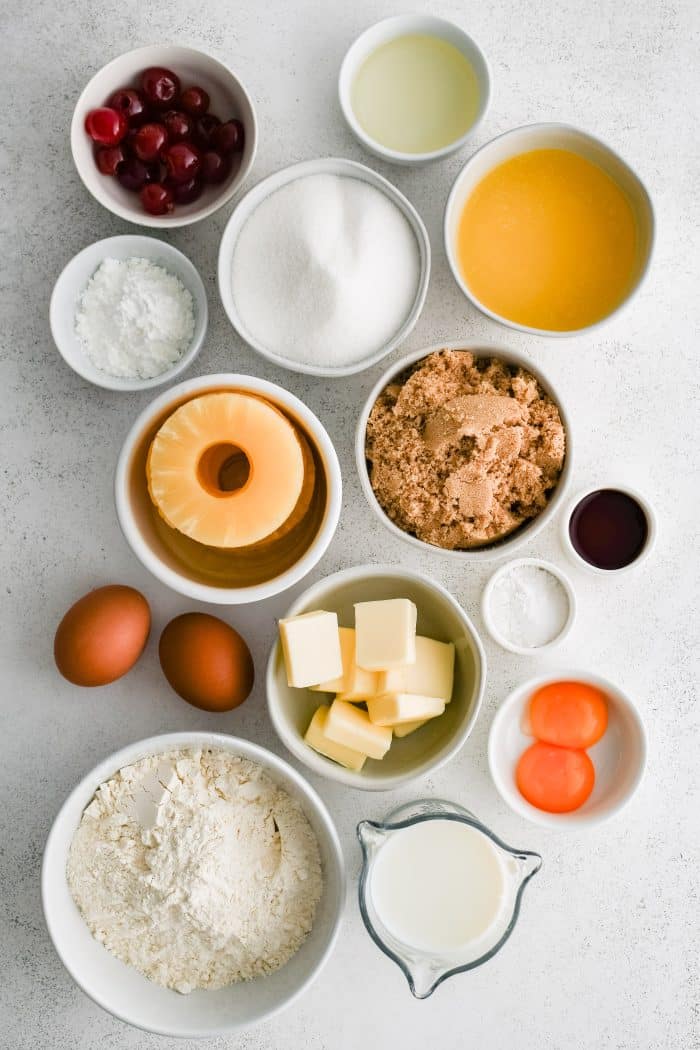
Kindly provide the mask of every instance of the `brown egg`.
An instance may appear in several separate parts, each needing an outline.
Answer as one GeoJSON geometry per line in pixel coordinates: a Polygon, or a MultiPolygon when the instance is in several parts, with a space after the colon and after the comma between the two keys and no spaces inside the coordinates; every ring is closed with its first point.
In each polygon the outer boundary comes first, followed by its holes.
{"type": "Polygon", "coordinates": [[[57,629],[54,642],[54,657],[59,672],[71,683],[81,686],[101,686],[116,680],[128,672],[143,652],[150,631],[151,617],[148,603],[142,594],[131,587],[119,585],[107,585],[85,595],[68,610],[57,629]]]}
{"type": "Polygon", "coordinates": [[[252,689],[254,678],[254,666],[250,652],[244,640],[232,627],[216,617],[201,613],[185,613],[173,619],[162,632],[159,647],[159,655],[162,669],[170,685],[183,700],[201,709],[214,712],[228,711],[242,704],[252,689]]]}

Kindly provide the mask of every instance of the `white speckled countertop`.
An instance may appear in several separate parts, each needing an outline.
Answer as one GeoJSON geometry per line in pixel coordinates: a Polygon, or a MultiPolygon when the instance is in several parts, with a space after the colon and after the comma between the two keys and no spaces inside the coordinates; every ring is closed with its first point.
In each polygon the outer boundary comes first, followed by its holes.
{"type": "MultiPolygon", "coordinates": [[[[295,594],[225,614],[252,644],[259,674],[255,695],[238,711],[218,718],[189,708],[171,692],[157,665],[157,636],[170,616],[197,605],[168,591],[142,569],[121,539],[112,504],[112,473],[122,436],[150,396],[110,394],[87,385],[65,367],[48,334],[47,307],[53,281],[70,256],[96,239],[131,230],[88,197],[71,164],[68,130],[73,105],[86,80],[112,56],[137,45],[166,41],[201,46],[235,67],[255,100],[260,122],[260,151],[248,186],[287,163],[325,154],[351,157],[372,165],[397,184],[420,210],[431,236],[435,262],[426,308],[404,351],[449,338],[492,339],[527,351],[560,387],[575,422],[575,486],[619,478],[637,484],[658,507],[661,531],[657,552],[640,572],[609,581],[572,572],[581,602],[578,624],[563,649],[539,661],[510,656],[487,641],[489,674],[484,707],[474,733],[459,756],[433,778],[395,796],[367,795],[317,780],[340,829],[352,881],[360,864],[353,828],[360,817],[379,817],[400,799],[431,793],[463,802],[508,842],[542,852],[545,866],[527,893],[519,928],[505,949],[485,967],[448,982],[424,1003],[412,1000],[399,972],[365,936],[352,895],[338,949],[317,983],[290,1011],[239,1038],[205,1044],[253,1050],[373,1050],[382,1046],[538,1050],[687,1050],[700,1046],[698,968],[698,707],[694,699],[698,635],[698,475],[691,472],[698,441],[698,204],[700,193],[697,62],[700,22],[696,0],[512,0],[508,3],[440,2],[431,10],[461,22],[487,51],[496,87],[491,109],[471,148],[441,164],[417,170],[393,169],[366,156],[341,122],[334,86],[342,54],[361,28],[398,8],[386,0],[336,4],[299,0],[151,4],[35,0],[6,10],[0,46],[4,73],[2,389],[2,695],[0,801],[0,1045],[14,1050],[194,1047],[129,1029],[101,1011],[72,984],[47,938],[38,897],[41,851],[53,817],[74,783],[103,756],[130,741],[169,729],[214,728],[241,734],[283,753],[267,720],[261,675],[277,617],[295,594]],[[458,292],[443,256],[440,225],[448,188],[472,149],[512,126],[540,120],[570,120],[610,141],[646,179],[657,208],[659,235],[654,267],[641,295],[618,319],[588,338],[549,342],[516,335],[477,316],[458,292]],[[494,711],[509,689],[542,667],[590,667],[630,690],[647,721],[651,746],[648,777],[629,809],[615,822],[576,837],[550,833],[524,823],[503,805],[488,778],[485,742],[494,711]],[[58,677],[52,662],[52,634],[63,611],[88,588],[118,580],[144,590],[156,620],[147,653],[128,677],[102,690],[80,692],[58,677]]],[[[303,378],[268,365],[244,346],[228,325],[216,292],[214,263],[229,207],[202,223],[165,236],[198,265],[209,294],[211,329],[195,371],[248,371],[286,385],[317,411],[336,443],[345,477],[344,508],[336,539],[313,577],[370,559],[414,565],[447,584],[482,630],[478,598],[490,568],[460,569],[437,554],[422,556],[377,527],[360,494],[351,450],[358,408],[382,369],[339,382],[303,378]]],[[[553,525],[524,551],[564,562],[553,525]]]]}

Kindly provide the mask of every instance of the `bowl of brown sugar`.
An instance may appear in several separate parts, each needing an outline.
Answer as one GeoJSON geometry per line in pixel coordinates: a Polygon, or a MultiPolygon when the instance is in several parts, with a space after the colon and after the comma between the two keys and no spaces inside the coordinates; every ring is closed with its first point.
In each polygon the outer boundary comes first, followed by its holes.
{"type": "Polygon", "coordinates": [[[356,458],[362,488],[371,508],[388,529],[417,547],[437,549],[453,557],[487,560],[510,552],[540,531],[552,519],[563,499],[571,471],[571,431],[563,403],[549,381],[524,354],[495,345],[466,346],[454,341],[412,353],[395,364],[375,385],[361,413],[356,434],[356,458]]]}

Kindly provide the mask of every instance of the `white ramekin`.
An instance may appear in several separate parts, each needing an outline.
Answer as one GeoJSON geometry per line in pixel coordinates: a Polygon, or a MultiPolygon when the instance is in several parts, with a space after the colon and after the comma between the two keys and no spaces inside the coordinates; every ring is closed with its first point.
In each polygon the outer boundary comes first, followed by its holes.
{"type": "Polygon", "coordinates": [[[481,608],[482,618],[492,639],[503,648],[515,654],[535,656],[552,649],[562,643],[572,630],[576,615],[576,598],[572,584],[562,570],[552,563],[540,558],[528,557],[512,560],[499,567],[488,580],[482,595],[481,608]],[[568,606],[568,615],[560,632],[548,642],[537,646],[522,646],[512,641],[499,630],[491,611],[491,600],[495,586],[501,578],[525,566],[539,568],[547,572],[560,583],[566,595],[568,606]]]}
{"type": "Polygon", "coordinates": [[[74,162],[81,180],[95,199],[116,216],[138,225],[157,228],[174,228],[192,224],[212,214],[232,198],[251,170],[257,149],[257,122],[252,100],[236,75],[221,62],[202,51],[174,45],[155,45],[135,49],[115,58],[96,73],[87,84],[76,103],[71,126],[71,148],[74,162]],[[200,199],[189,204],[176,206],[171,214],[153,217],[142,209],[138,194],[127,191],[116,179],[100,173],[95,162],[93,144],[85,130],[85,118],[91,109],[106,105],[111,94],[119,88],[132,86],[142,72],[153,65],[172,69],[184,86],[199,85],[210,94],[212,111],[224,121],[235,116],[244,124],[245,141],[239,164],[219,186],[206,187],[200,199]]]}
{"type": "Polygon", "coordinates": [[[48,931],[61,961],[80,988],[101,1007],[123,1021],[147,1031],[178,1038],[211,1038],[241,1031],[291,1005],[317,977],[333,950],[342,918],[346,895],[344,860],[336,829],[324,802],[304,778],[282,759],[254,743],[229,735],[206,732],[180,732],[153,737],[131,744],[108,757],[82,779],[58,811],[45,846],[41,877],[41,897],[48,931]],[[260,764],[272,779],[300,803],[319,843],[325,885],[310,935],[286,965],[271,975],[212,991],[197,991],[186,996],[159,986],[109,953],[91,934],[72,897],[65,874],[70,844],[84,811],[99,786],[124,767],[148,756],[186,748],[217,748],[260,764]]]}
{"type": "Polygon", "coordinates": [[[406,597],[416,604],[418,616],[417,633],[440,640],[455,642],[456,653],[454,693],[443,714],[412,734],[395,742],[382,761],[368,761],[361,772],[349,770],[317,753],[306,744],[303,738],[314,711],[331,698],[326,694],[288,687],[279,640],[274,642],[267,665],[266,688],[269,715],[278,736],[294,757],[315,773],[351,787],[370,791],[393,790],[411,783],[443,766],[459,752],[473,729],[479,713],[486,681],[486,658],[478,633],[462,608],[443,586],[423,574],[388,565],[361,565],[338,572],[314,584],[297,598],[285,615],[291,616],[320,609],[337,613],[341,624],[351,627],[354,623],[354,602],[406,597]]]}
{"type": "Polygon", "coordinates": [[[329,377],[342,377],[360,372],[376,364],[404,342],[415,326],[422,310],[427,293],[430,274],[431,258],[430,242],[425,226],[417,211],[404,195],[385,178],[362,164],[341,158],[319,158],[293,165],[279,171],[260,182],[242,198],[234,210],[223,232],[218,259],[218,287],[223,306],[231,323],[240,336],[263,357],[281,367],[304,374],[329,377]],[[380,190],[402,213],[410,225],[416,240],[416,251],[419,261],[419,278],[414,301],[407,317],[392,338],[373,353],[353,364],[338,366],[321,366],[295,361],[273,351],[260,341],[247,329],[239,315],[233,295],[232,266],[235,246],[242,228],[252,213],[264,199],[285,185],[300,178],[319,174],[326,174],[358,179],[380,190]]]}
{"type": "Polygon", "coordinates": [[[572,474],[573,454],[570,418],[559,394],[551,382],[527,355],[500,345],[486,342],[471,344],[465,341],[448,341],[412,352],[394,363],[375,384],[359,416],[355,438],[356,463],[363,492],[371,508],[379,520],[392,534],[425,552],[435,553],[455,561],[487,561],[509,554],[533,538],[553,519],[561,506],[572,474]],[[504,540],[482,548],[459,550],[448,550],[427,543],[403,531],[392,521],[379,504],[371,486],[365,455],[365,437],[367,422],[373,406],[381,392],[401,373],[432,353],[444,350],[466,350],[478,357],[493,357],[523,368],[535,377],[543,389],[557,405],[565,432],[567,445],[564,466],[556,490],[545,509],[535,518],[504,540]]]}
{"type": "Polygon", "coordinates": [[[524,126],[508,131],[487,143],[469,159],[455,181],[447,201],[444,218],[443,232],[446,255],[456,283],[470,302],[486,316],[512,329],[541,336],[567,337],[590,333],[619,313],[639,290],[648,272],[652,255],[655,232],[654,210],[650,196],[640,177],[610,146],[589,133],[564,123],[542,123],[524,126]],[[633,284],[622,302],[605,318],[581,329],[561,331],[535,328],[518,323],[493,312],[474,295],[462,275],[456,255],[457,230],[465,203],[476,186],[493,168],[515,156],[535,149],[568,149],[595,163],[610,175],[626,193],[635,213],[640,240],[638,270],[633,284]]]}
{"type": "Polygon", "coordinates": [[[657,515],[649,500],[637,490],[627,485],[614,482],[604,482],[586,488],[570,499],[563,511],[560,521],[560,540],[565,552],[573,564],[599,576],[615,576],[635,570],[651,553],[655,545],[658,532],[657,515]],[[576,551],[571,540],[569,528],[572,515],[582,500],[593,493],[605,490],[615,490],[627,495],[639,505],[646,518],[648,529],[647,539],[639,555],[629,564],[618,569],[606,569],[597,567],[586,560],[576,551]]]}
{"type": "Polygon", "coordinates": [[[344,117],[351,131],[366,150],[385,161],[406,166],[420,165],[443,158],[461,149],[473,135],[485,116],[489,104],[491,89],[491,77],[486,57],[476,42],[461,28],[450,21],[427,14],[413,14],[389,17],[371,26],[358,37],[347,52],[340,69],[338,87],[340,106],[344,117]],[[361,65],[374,50],[394,39],[409,34],[423,34],[437,37],[456,47],[468,60],[477,77],[480,95],[478,108],[474,121],[463,135],[448,145],[437,150],[419,154],[396,151],[384,146],[369,136],[360,125],[353,110],[351,97],[353,82],[361,65]]]}
{"type": "Polygon", "coordinates": [[[154,400],[138,417],[126,437],[118,459],[115,477],[115,496],[118,521],[127,542],[138,559],[155,577],[178,593],[203,602],[225,605],[247,604],[267,598],[282,592],[297,583],[318,563],[331,541],[339,519],[342,497],[342,482],[339,462],[330,437],[317,417],[300,399],[276,384],[251,376],[224,373],[197,377],[174,386],[154,400]],[[132,456],[145,431],[170,405],[176,405],[199,391],[217,388],[237,389],[259,395],[277,405],[299,422],[315,445],[326,473],[327,499],[325,514],[315,538],[299,560],[279,576],[258,585],[235,588],[218,587],[198,582],[169,566],[159,552],[155,540],[149,543],[140,527],[131,496],[129,476],[132,456]]]}

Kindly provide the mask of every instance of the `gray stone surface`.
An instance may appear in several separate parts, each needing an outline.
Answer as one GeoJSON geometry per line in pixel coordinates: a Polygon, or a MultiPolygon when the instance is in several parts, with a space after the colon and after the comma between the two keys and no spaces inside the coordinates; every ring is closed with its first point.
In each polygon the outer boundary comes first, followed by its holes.
{"type": "MultiPolygon", "coordinates": [[[[497,4],[444,0],[433,8],[471,30],[491,59],[495,88],[492,108],[471,148],[443,163],[410,172],[375,163],[355,144],[340,117],[334,88],[340,59],[357,31],[396,8],[386,0],[327,5],[316,0],[147,4],[38,0],[6,7],[2,37],[4,173],[0,185],[3,212],[2,405],[2,685],[0,839],[0,1045],[15,1050],[191,1046],[131,1030],[101,1011],[74,986],[47,940],[39,900],[40,853],[53,817],[72,785],[98,760],[127,742],[164,730],[211,727],[245,735],[282,753],[266,716],[261,675],[277,617],[294,595],[225,614],[252,644],[259,676],[255,694],[240,711],[216,718],[186,707],[160,675],[156,655],[158,631],[172,614],[194,606],[151,579],[126,548],[112,506],[112,474],[121,439],[149,397],[111,394],[92,388],[64,366],[50,339],[46,309],[53,281],[72,254],[98,238],[131,230],[88,197],[72,166],[67,135],[73,104],[88,76],[113,56],[136,45],[167,40],[206,48],[236,69],[252,93],[260,119],[260,153],[249,185],[285,164],[322,154],[351,157],[375,165],[411,198],[427,222],[435,255],[427,306],[404,351],[447,338],[486,339],[525,349],[559,386],[573,416],[576,442],[575,486],[616,478],[638,483],[659,508],[661,534],[656,556],[639,573],[608,581],[573,573],[580,598],[579,622],[565,648],[540,662],[510,656],[487,642],[490,670],[483,713],[463,752],[434,778],[389,798],[318,782],[336,818],[353,881],[360,863],[353,828],[360,817],[379,817],[399,799],[434,793],[465,803],[509,842],[542,851],[545,866],[530,890],[517,934],[495,961],[444,986],[427,1002],[413,1002],[399,972],[364,935],[352,897],[338,948],[318,982],[289,1012],[242,1037],[208,1044],[253,1049],[353,1050],[383,1046],[539,1050],[686,1050],[699,1046],[697,948],[698,710],[693,697],[697,648],[697,395],[699,138],[697,65],[699,24],[696,0],[518,0],[497,4]],[[475,314],[448,273],[441,242],[441,216],[450,184],[473,147],[520,123],[559,119],[581,125],[613,143],[647,180],[658,211],[658,245],[653,270],[643,292],[624,315],[590,337],[558,342],[516,336],[475,314]],[[544,666],[595,668],[631,691],[647,722],[651,743],[648,776],[637,798],[621,819],[584,835],[553,834],[528,825],[505,808],[490,782],[486,765],[486,737],[496,706],[512,686],[544,666]],[[147,653],[128,678],[104,690],[80,692],[59,678],[52,663],[52,631],[66,607],[85,590],[113,580],[141,587],[152,603],[156,626],[147,653]]],[[[317,575],[368,560],[418,566],[450,587],[481,629],[478,598],[489,568],[459,568],[437,555],[421,556],[377,526],[359,494],[351,448],[357,410],[382,369],[342,382],[306,379],[268,365],[242,345],[227,323],[215,289],[215,254],[230,207],[202,223],[166,236],[198,265],[209,294],[212,324],[196,372],[246,370],[287,385],[321,415],[339,450],[346,485],[341,526],[317,575]]],[[[554,526],[532,544],[529,552],[563,560],[554,526]]]]}

